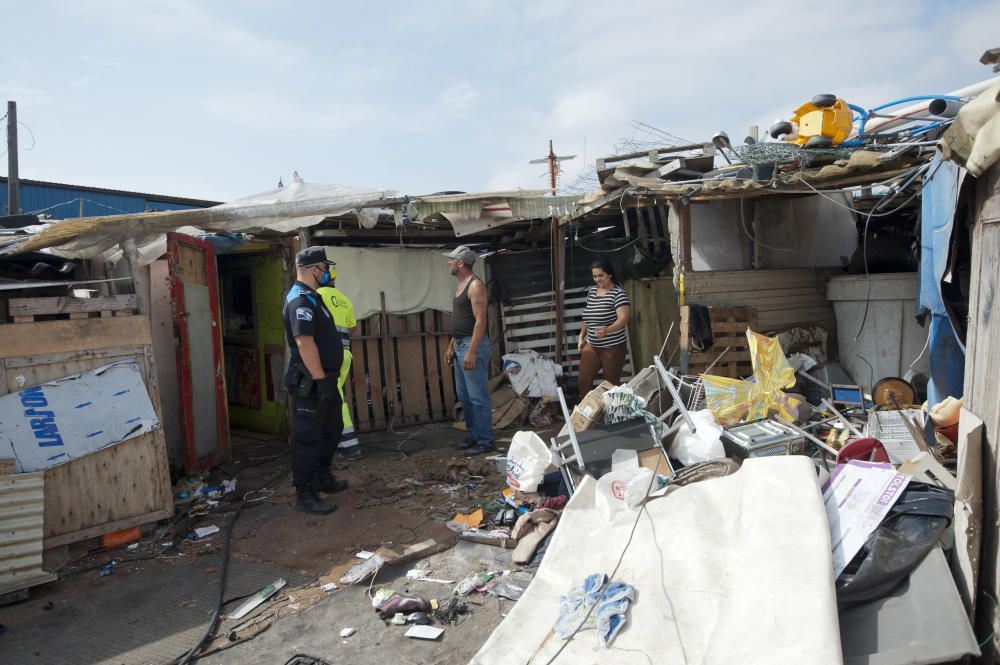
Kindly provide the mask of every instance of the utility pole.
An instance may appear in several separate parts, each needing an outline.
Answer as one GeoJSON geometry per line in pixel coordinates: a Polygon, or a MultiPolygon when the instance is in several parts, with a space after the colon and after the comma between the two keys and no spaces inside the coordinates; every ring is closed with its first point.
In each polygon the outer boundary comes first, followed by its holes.
{"type": "Polygon", "coordinates": [[[7,107],[7,142],[8,164],[8,215],[20,215],[19,192],[18,163],[16,102],[8,100],[7,107]]]}
{"type": "MultiPolygon", "coordinates": [[[[562,348],[564,343],[563,308],[563,293],[564,283],[560,258],[563,242],[555,207],[553,203],[551,222],[551,256],[552,280],[555,309],[555,334],[556,338],[555,353],[555,363],[562,365],[562,348]]],[[[529,161],[530,164],[547,163],[549,168],[551,194],[553,198],[557,196],[556,183],[560,162],[573,159],[576,155],[562,156],[557,156],[554,151],[552,139],[549,143],[549,153],[547,157],[529,161]]]]}

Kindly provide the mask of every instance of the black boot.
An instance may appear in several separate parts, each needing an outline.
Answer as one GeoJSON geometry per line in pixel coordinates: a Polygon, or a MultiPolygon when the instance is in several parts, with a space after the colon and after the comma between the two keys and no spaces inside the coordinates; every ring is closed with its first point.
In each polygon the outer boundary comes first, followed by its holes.
{"type": "Polygon", "coordinates": [[[349,483],[345,480],[337,480],[328,472],[316,474],[313,479],[312,486],[315,491],[329,493],[339,492],[347,489],[349,483]]]}
{"type": "Polygon", "coordinates": [[[296,505],[296,509],[305,512],[316,514],[327,514],[337,510],[337,505],[332,501],[323,499],[313,490],[298,491],[296,505]]]}

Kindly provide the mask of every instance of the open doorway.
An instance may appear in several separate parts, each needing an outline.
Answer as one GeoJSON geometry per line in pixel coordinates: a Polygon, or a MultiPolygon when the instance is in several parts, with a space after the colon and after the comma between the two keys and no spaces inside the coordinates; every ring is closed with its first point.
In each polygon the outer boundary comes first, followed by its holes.
{"type": "Polygon", "coordinates": [[[287,432],[286,396],[283,385],[285,346],[282,319],[282,299],[285,283],[285,269],[283,255],[280,251],[242,252],[218,255],[218,266],[224,365],[230,430],[280,435],[287,432]]]}

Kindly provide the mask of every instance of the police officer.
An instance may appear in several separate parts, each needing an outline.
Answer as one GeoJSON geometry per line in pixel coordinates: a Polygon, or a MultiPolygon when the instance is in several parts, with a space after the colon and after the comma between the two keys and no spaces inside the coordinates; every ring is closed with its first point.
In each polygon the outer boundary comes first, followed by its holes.
{"type": "Polygon", "coordinates": [[[343,430],[342,402],[337,382],[343,358],[341,336],[316,290],[331,281],[329,269],[333,262],[328,261],[323,247],[309,247],[296,254],[297,280],[286,295],[283,313],[286,336],[290,349],[290,363],[285,382],[294,403],[292,467],[294,484],[297,491],[297,509],[312,513],[326,514],[336,510],[336,503],[320,497],[319,492],[336,492],[347,488],[346,481],[334,479],[329,468],[343,430]]]}

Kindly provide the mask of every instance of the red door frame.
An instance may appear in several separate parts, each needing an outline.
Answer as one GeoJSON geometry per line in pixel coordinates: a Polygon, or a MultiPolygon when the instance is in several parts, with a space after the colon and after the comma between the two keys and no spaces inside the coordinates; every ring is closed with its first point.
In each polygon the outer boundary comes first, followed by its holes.
{"type": "Polygon", "coordinates": [[[230,449],[227,400],[224,376],[217,273],[214,249],[211,244],[184,234],[169,232],[167,236],[168,262],[174,325],[178,343],[176,355],[179,398],[179,414],[184,440],[187,470],[191,472],[208,469],[230,459],[230,449]],[[199,458],[197,454],[193,418],[191,374],[191,362],[188,352],[192,340],[187,326],[183,282],[177,270],[179,264],[181,245],[204,251],[206,274],[213,330],[212,347],[215,370],[216,409],[218,440],[218,452],[199,458]]]}

